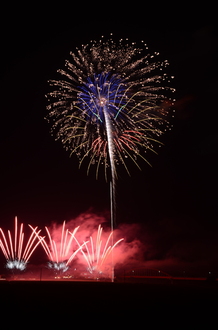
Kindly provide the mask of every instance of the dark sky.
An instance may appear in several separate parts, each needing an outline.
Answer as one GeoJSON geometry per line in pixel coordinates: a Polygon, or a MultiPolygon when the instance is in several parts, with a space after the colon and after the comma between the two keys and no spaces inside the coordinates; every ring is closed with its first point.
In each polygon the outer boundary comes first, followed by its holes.
{"type": "Polygon", "coordinates": [[[131,167],[131,178],[120,169],[117,185],[117,222],[138,222],[144,225],[154,240],[157,251],[155,258],[162,258],[177,245],[180,255],[193,254],[193,258],[212,259],[215,265],[218,243],[218,211],[217,196],[218,140],[217,117],[217,27],[211,15],[213,11],[192,13],[188,10],[147,8],[143,13],[137,8],[128,8],[122,11],[89,8],[84,12],[84,8],[54,8],[46,12],[40,8],[19,8],[5,9],[5,19],[1,24],[1,60],[0,83],[1,96],[0,165],[0,226],[9,229],[16,214],[22,222],[37,225],[48,225],[53,221],[61,222],[70,219],[92,207],[98,213],[109,209],[109,186],[101,179],[96,182],[94,172],[87,178],[85,168],[78,170],[78,159],[74,156],[70,157],[61,145],[50,136],[48,123],[44,119],[46,112],[46,100],[44,96],[48,90],[47,80],[56,76],[56,69],[64,67],[64,60],[69,57],[69,52],[92,39],[97,39],[112,32],[118,37],[129,37],[134,41],[144,39],[152,51],[159,51],[163,59],[169,59],[171,73],[175,76],[174,85],[177,90],[176,114],[173,123],[174,127],[163,139],[165,145],[160,151],[158,156],[148,155],[152,168],[144,164],[141,172],[135,167],[131,167]],[[201,249],[198,254],[196,244],[201,249]]]}

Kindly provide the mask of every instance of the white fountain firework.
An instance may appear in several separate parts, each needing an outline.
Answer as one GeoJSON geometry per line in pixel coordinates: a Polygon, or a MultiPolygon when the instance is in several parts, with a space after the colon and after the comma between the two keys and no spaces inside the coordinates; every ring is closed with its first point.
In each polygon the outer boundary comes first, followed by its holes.
{"type": "Polygon", "coordinates": [[[10,230],[8,230],[8,238],[0,227],[0,247],[6,259],[6,268],[11,269],[11,270],[16,269],[21,271],[25,270],[28,262],[31,256],[35,250],[38,245],[40,244],[44,237],[40,237],[39,234],[41,230],[36,231],[38,227],[33,228],[30,224],[29,226],[32,230],[32,232],[28,239],[26,245],[24,242],[24,237],[23,224],[22,222],[19,229],[18,224],[17,217],[15,217],[15,224],[14,235],[11,234],[10,230]],[[40,238],[37,241],[37,235],[40,238]]]}

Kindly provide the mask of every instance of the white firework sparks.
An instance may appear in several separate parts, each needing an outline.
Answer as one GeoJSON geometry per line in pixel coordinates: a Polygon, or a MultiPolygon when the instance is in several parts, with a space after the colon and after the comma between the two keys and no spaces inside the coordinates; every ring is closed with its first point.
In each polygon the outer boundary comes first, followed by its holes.
{"type": "Polygon", "coordinates": [[[43,239],[41,236],[38,241],[37,238],[41,230],[36,231],[38,227],[33,228],[33,227],[29,225],[32,230],[32,232],[28,239],[26,244],[24,244],[24,239],[23,224],[20,225],[20,228],[18,228],[18,224],[17,217],[15,217],[15,222],[14,237],[8,229],[8,239],[2,229],[0,227],[0,247],[6,259],[6,268],[10,269],[25,270],[27,264],[31,256],[37,247],[43,239]]]}

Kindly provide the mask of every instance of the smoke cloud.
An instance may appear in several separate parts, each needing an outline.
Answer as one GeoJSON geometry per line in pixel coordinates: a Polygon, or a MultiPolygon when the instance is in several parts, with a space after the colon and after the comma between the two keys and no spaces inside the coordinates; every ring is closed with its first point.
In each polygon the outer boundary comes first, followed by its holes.
{"type": "MultiPolygon", "coordinates": [[[[110,276],[111,272],[111,265],[113,264],[116,269],[126,267],[124,268],[143,262],[143,255],[145,248],[144,244],[137,238],[140,227],[136,224],[122,224],[111,233],[110,225],[106,216],[98,215],[90,211],[88,211],[65,223],[65,229],[72,233],[78,227],[68,253],[65,257],[67,259],[85,242],[87,242],[74,257],[69,265],[70,267],[68,271],[78,275],[79,276],[95,276],[99,273],[106,277],[110,276]],[[115,246],[111,253],[107,253],[114,246],[115,246]]],[[[61,239],[63,243],[63,225],[61,225],[54,223],[48,228],[52,238],[56,242],[57,250],[61,248],[61,239]]],[[[69,242],[66,239],[66,244],[69,242]]]]}

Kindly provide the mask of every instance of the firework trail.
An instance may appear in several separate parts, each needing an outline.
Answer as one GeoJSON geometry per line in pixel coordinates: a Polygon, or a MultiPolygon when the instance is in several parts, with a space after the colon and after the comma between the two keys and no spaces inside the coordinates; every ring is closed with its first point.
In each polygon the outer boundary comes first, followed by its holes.
{"type": "Polygon", "coordinates": [[[22,222],[19,229],[18,224],[17,217],[15,217],[15,224],[14,237],[8,229],[8,240],[0,227],[0,247],[7,261],[6,264],[6,268],[11,269],[17,269],[21,271],[25,270],[28,262],[33,252],[43,239],[41,236],[39,240],[35,239],[39,234],[41,230],[36,231],[38,227],[33,228],[33,227],[29,225],[32,230],[32,232],[25,246],[24,243],[24,239],[23,224],[22,222]]]}
{"type": "Polygon", "coordinates": [[[48,236],[49,242],[49,243],[46,242],[44,237],[39,236],[38,233],[35,232],[36,237],[38,237],[41,244],[49,259],[49,263],[48,264],[49,268],[53,269],[57,271],[61,271],[64,272],[68,270],[70,262],[71,262],[78,252],[82,249],[83,245],[87,243],[88,242],[84,242],[81,246],[79,243],[79,248],[76,249],[73,253],[71,252],[73,239],[75,239],[77,243],[78,242],[75,237],[75,235],[80,226],[76,227],[72,233],[67,229],[65,229],[65,221],[64,221],[62,226],[61,235],[58,240],[53,240],[52,235],[47,227],[45,227],[48,236]]]}
{"type": "MultiPolygon", "coordinates": [[[[81,246],[81,251],[84,258],[87,264],[87,269],[91,274],[95,273],[96,274],[101,274],[104,269],[106,260],[112,252],[115,247],[122,241],[125,240],[122,238],[120,239],[114,243],[112,239],[113,234],[112,230],[105,241],[102,236],[102,232],[103,228],[99,224],[95,240],[92,236],[90,236],[89,241],[83,243],[83,246],[81,246]]],[[[76,238],[77,243],[80,247],[80,244],[76,238]]]]}

